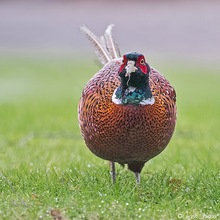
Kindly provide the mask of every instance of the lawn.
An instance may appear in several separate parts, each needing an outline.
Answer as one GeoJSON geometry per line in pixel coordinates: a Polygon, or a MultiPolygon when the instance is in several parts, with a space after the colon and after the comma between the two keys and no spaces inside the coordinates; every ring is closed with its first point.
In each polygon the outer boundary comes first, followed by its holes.
{"type": "Polygon", "coordinates": [[[158,156],[146,164],[141,174],[141,186],[136,186],[133,173],[117,165],[117,183],[113,185],[110,178],[108,162],[95,157],[86,147],[79,132],[77,117],[77,106],[81,91],[86,83],[99,68],[91,59],[26,58],[0,58],[0,219],[53,219],[58,219],[59,212],[63,219],[193,219],[220,219],[220,158],[220,76],[219,69],[210,66],[182,63],[162,63],[154,68],[159,69],[170,80],[177,93],[178,119],[175,133],[167,149],[158,156]]]}

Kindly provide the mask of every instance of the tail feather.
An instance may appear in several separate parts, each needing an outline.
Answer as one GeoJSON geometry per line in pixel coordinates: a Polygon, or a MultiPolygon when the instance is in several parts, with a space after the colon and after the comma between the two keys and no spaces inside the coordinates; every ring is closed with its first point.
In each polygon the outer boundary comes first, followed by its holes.
{"type": "Polygon", "coordinates": [[[103,42],[92,32],[85,26],[82,26],[81,29],[83,33],[85,33],[86,36],[89,40],[94,48],[97,55],[101,63],[104,64],[108,63],[111,59],[111,57],[109,53],[105,47],[103,46],[103,42]]]}
{"type": "Polygon", "coordinates": [[[107,48],[112,58],[112,59],[119,58],[120,56],[120,52],[118,46],[114,41],[112,34],[112,28],[115,26],[112,24],[108,26],[105,32],[104,37],[106,41],[107,48]]]}
{"type": "Polygon", "coordinates": [[[119,49],[117,45],[114,41],[112,35],[112,27],[115,25],[109,25],[106,30],[104,36],[98,37],[90,30],[85,26],[82,26],[81,29],[82,32],[85,33],[86,36],[91,43],[94,48],[97,55],[101,63],[104,65],[113,59],[120,57],[120,54],[119,49]]]}

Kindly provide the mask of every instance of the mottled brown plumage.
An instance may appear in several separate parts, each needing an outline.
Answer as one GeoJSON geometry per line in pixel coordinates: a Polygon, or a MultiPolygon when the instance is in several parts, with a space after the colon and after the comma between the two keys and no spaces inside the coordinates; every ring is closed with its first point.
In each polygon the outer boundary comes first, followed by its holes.
{"type": "Polygon", "coordinates": [[[168,81],[156,70],[152,68],[150,69],[149,80],[150,89],[155,100],[155,103],[151,105],[134,105],[130,104],[124,105],[120,104],[116,104],[112,101],[112,97],[115,90],[120,84],[119,69],[122,63],[122,58],[116,58],[107,63],[104,67],[89,80],[82,93],[78,108],[79,112],[79,123],[83,137],[87,146],[94,154],[103,159],[122,164],[128,164],[128,168],[137,174],[140,173],[145,163],[165,149],[171,138],[174,131],[176,119],[176,104],[175,106],[176,96],[175,91],[168,81]]]}

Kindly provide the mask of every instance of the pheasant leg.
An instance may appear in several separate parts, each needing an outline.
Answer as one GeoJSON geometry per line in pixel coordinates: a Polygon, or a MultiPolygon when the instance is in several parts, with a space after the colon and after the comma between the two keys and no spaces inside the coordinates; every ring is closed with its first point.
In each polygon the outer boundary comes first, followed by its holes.
{"type": "Polygon", "coordinates": [[[116,181],[116,175],[115,166],[115,162],[111,161],[110,162],[110,171],[113,185],[116,181]]]}
{"type": "Polygon", "coordinates": [[[134,173],[136,180],[136,184],[139,185],[140,185],[140,173],[138,172],[134,172],[134,173]]]}
{"type": "Polygon", "coordinates": [[[138,161],[134,161],[130,163],[128,163],[128,169],[134,172],[134,173],[136,180],[137,185],[141,184],[140,183],[140,175],[141,171],[145,164],[145,162],[138,161]]]}

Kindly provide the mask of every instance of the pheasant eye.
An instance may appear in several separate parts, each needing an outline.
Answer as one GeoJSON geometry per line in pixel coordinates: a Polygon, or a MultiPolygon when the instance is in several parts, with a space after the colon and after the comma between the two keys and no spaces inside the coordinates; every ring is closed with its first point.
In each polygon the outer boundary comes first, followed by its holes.
{"type": "Polygon", "coordinates": [[[145,63],[144,58],[143,60],[142,58],[140,62],[143,66],[145,63]]]}

